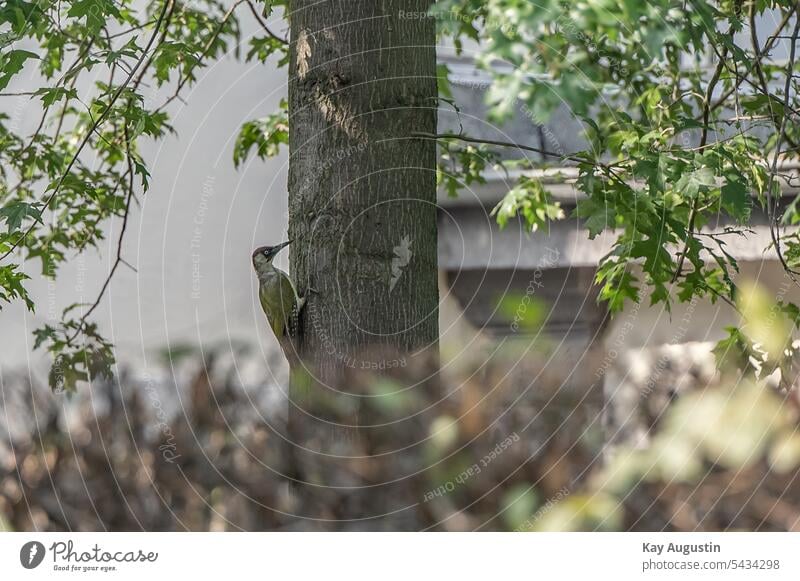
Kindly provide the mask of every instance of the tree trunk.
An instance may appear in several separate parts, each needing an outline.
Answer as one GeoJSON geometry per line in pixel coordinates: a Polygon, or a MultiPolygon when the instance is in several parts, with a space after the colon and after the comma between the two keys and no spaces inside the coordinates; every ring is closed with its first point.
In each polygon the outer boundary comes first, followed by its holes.
{"type": "Polygon", "coordinates": [[[290,255],[293,277],[308,300],[301,322],[300,355],[314,372],[317,384],[336,385],[346,368],[375,369],[408,364],[405,356],[418,349],[437,346],[438,318],[435,144],[431,141],[408,137],[412,131],[435,132],[437,98],[434,20],[424,17],[431,0],[294,0],[291,4],[291,39],[289,97],[290,140],[289,195],[289,236],[295,240],[290,255]],[[375,345],[398,351],[399,356],[364,355],[375,345]]]}

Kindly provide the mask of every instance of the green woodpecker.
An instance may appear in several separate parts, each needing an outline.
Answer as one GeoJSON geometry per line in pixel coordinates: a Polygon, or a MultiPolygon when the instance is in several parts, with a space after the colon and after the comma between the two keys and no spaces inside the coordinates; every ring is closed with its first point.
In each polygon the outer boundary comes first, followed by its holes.
{"type": "Polygon", "coordinates": [[[305,303],[305,299],[299,296],[291,280],[287,274],[273,265],[273,259],[282,249],[290,244],[291,240],[275,246],[263,246],[256,249],[252,255],[253,266],[257,275],[259,284],[259,300],[272,330],[279,342],[289,363],[297,359],[297,349],[295,341],[298,333],[298,317],[305,303]]]}

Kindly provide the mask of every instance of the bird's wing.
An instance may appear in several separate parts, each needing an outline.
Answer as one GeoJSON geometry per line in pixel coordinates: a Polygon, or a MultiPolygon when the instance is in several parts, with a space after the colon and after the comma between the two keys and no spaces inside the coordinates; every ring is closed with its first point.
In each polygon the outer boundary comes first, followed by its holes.
{"type": "Polygon", "coordinates": [[[283,311],[289,315],[283,332],[291,337],[297,336],[298,324],[298,310],[297,295],[290,278],[286,275],[282,273],[281,280],[281,290],[280,295],[284,305],[288,307],[283,311]]]}
{"type": "Polygon", "coordinates": [[[269,285],[262,286],[259,296],[260,302],[275,335],[279,340],[285,336],[295,336],[297,327],[297,296],[290,279],[285,273],[278,271],[277,276],[269,285]],[[274,289],[277,284],[277,293],[274,289]]]}
{"type": "Polygon", "coordinates": [[[282,318],[278,314],[280,311],[280,304],[263,288],[261,288],[259,294],[259,300],[268,322],[272,330],[276,337],[282,336],[284,323],[282,318]]]}

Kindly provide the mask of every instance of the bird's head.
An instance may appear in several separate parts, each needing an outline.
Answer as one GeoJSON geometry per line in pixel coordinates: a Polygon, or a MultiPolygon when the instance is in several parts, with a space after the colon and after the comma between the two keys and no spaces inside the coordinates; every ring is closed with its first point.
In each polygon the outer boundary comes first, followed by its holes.
{"type": "Polygon", "coordinates": [[[262,269],[272,264],[274,257],[285,247],[289,245],[292,241],[288,241],[274,246],[262,246],[254,250],[252,256],[253,265],[256,271],[258,272],[262,269]]]}

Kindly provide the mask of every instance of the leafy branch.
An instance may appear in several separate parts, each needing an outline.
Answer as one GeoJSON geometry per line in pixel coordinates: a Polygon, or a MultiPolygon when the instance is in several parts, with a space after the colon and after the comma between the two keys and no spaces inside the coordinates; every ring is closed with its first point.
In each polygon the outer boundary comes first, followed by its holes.
{"type": "MultiPolygon", "coordinates": [[[[137,151],[140,138],[160,139],[171,129],[169,106],[196,77],[198,71],[233,45],[238,56],[240,37],[235,9],[246,2],[264,35],[250,39],[258,49],[247,57],[265,60],[273,55],[285,57],[287,46],[257,14],[251,1],[239,0],[232,5],[216,0],[199,0],[190,4],[181,0],[163,0],[142,4],[127,0],[113,2],[58,2],[49,0],[34,4],[13,2],[0,8],[0,25],[4,28],[0,43],[0,97],[23,99],[29,97],[40,101],[43,109],[33,132],[24,136],[15,121],[0,113],[0,220],[4,220],[8,230],[0,233],[0,262],[21,250],[25,260],[40,259],[44,276],[55,277],[58,267],[71,255],[99,245],[109,219],[120,219],[115,256],[93,303],[69,305],[59,320],[34,331],[36,348],[45,346],[54,358],[50,381],[54,388],[72,390],[78,381],[88,381],[98,373],[110,373],[114,349],[91,320],[122,264],[136,270],[124,259],[122,250],[136,196],[136,182],[141,182],[142,195],[149,189],[149,170],[137,151]],[[19,90],[11,84],[19,73],[36,64],[43,79],[39,88],[19,90]],[[162,87],[174,81],[175,87],[160,104],[151,105],[141,88],[162,87]],[[88,77],[100,78],[97,69],[108,71],[105,81],[79,82],[88,77]],[[15,50],[12,43],[25,40],[26,50],[15,50]],[[141,40],[138,32],[150,30],[141,40]],[[86,308],[78,317],[74,309],[86,308]],[[85,159],[97,160],[90,166],[85,159]]],[[[22,299],[31,310],[36,306],[24,287],[27,276],[14,261],[0,267],[0,304],[22,299]]]]}

